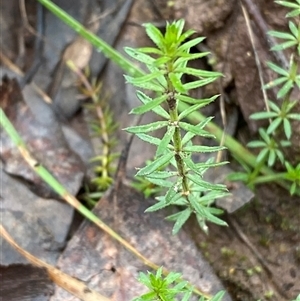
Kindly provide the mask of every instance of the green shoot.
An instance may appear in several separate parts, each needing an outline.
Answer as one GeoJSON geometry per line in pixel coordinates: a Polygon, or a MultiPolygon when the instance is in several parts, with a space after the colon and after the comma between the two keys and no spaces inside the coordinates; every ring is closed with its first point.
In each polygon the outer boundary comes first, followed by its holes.
{"type": "MultiPolygon", "coordinates": [[[[138,278],[138,281],[143,284],[148,288],[148,292],[132,300],[133,301],[155,301],[159,300],[164,301],[175,301],[177,300],[186,301],[190,300],[192,293],[191,287],[189,285],[186,281],[181,280],[181,274],[172,272],[168,276],[164,277],[162,273],[162,268],[159,268],[155,274],[148,272],[147,274],[141,273],[138,278]],[[181,299],[178,299],[180,295],[181,299]]],[[[221,301],[226,292],[220,291],[213,297],[208,299],[203,296],[198,301],[204,301],[208,300],[213,301],[221,301]]]]}
{"type": "Polygon", "coordinates": [[[183,33],[184,21],[180,20],[172,23],[167,23],[166,30],[164,35],[152,24],[145,24],[146,33],[157,47],[134,49],[128,47],[124,50],[133,58],[145,64],[150,73],[145,75],[133,77],[125,76],[127,82],[147,91],[152,91],[156,96],[152,98],[143,92],[138,90],[137,95],[142,105],[132,110],[130,114],[143,114],[152,110],[164,120],[144,125],[130,127],[125,130],[136,135],[141,139],[157,146],[155,157],[151,163],[138,170],[137,175],[143,177],[150,182],[166,189],[165,195],[157,198],[158,202],[146,210],[148,213],[172,205],[184,207],[181,211],[168,217],[168,219],[174,221],[173,234],[177,233],[192,214],[196,215],[199,225],[203,230],[207,231],[206,220],[221,225],[227,224],[216,216],[223,212],[211,206],[215,199],[222,197],[227,194],[226,186],[213,184],[203,180],[203,175],[208,168],[215,168],[223,163],[214,163],[212,158],[206,162],[194,163],[192,157],[192,153],[221,151],[223,147],[216,146],[194,145],[192,140],[196,136],[214,138],[214,136],[205,130],[206,125],[211,121],[210,117],[195,125],[187,123],[184,120],[188,115],[214,101],[218,96],[202,99],[195,99],[189,96],[188,92],[192,89],[198,88],[212,82],[223,74],[216,72],[202,70],[186,67],[189,61],[206,56],[209,53],[190,54],[190,49],[205,39],[201,37],[184,42],[195,32],[191,30],[183,33]],[[162,139],[148,134],[160,128],[166,129],[162,139]],[[181,80],[184,74],[192,75],[196,78],[193,82],[185,83],[181,80]],[[189,107],[179,113],[178,107],[179,103],[188,103],[189,107]]]}

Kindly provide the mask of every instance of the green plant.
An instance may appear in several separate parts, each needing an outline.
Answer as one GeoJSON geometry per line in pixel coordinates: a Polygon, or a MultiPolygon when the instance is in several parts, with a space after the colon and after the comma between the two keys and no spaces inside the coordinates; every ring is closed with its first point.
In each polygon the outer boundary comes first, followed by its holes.
{"type": "Polygon", "coordinates": [[[164,120],[144,125],[135,126],[126,128],[128,132],[133,133],[141,139],[157,146],[155,157],[151,163],[138,170],[136,175],[143,177],[152,183],[166,188],[167,192],[164,196],[157,197],[158,202],[145,211],[149,212],[158,210],[171,205],[183,206],[185,209],[168,217],[168,219],[174,221],[173,234],[177,233],[193,212],[195,213],[199,224],[203,230],[207,231],[206,220],[221,225],[227,224],[217,217],[222,211],[211,206],[216,198],[220,198],[227,194],[226,186],[207,182],[203,180],[203,175],[208,168],[217,167],[226,162],[214,163],[212,158],[206,162],[194,163],[192,157],[192,153],[222,151],[223,147],[217,146],[193,145],[193,137],[198,136],[213,138],[214,136],[203,129],[213,117],[207,118],[195,126],[184,121],[185,117],[215,100],[218,96],[214,96],[204,99],[194,99],[188,95],[189,90],[201,87],[212,82],[222,75],[218,72],[206,71],[187,67],[188,61],[205,57],[208,52],[193,54],[189,53],[192,47],[202,42],[204,38],[200,37],[185,42],[195,31],[189,30],[183,34],[184,21],[180,20],[167,24],[164,36],[153,24],[145,24],[146,33],[157,47],[134,49],[128,47],[124,50],[133,58],[145,64],[149,71],[146,75],[133,77],[125,75],[127,82],[145,90],[151,91],[155,95],[154,99],[140,91],[136,93],[142,105],[133,109],[131,114],[143,114],[151,110],[164,120]],[[162,139],[147,134],[165,127],[165,133],[162,139]],[[182,80],[184,74],[191,75],[198,79],[184,84],[182,80]],[[178,102],[191,104],[188,108],[178,113],[178,102]]]}
{"type": "MultiPolygon", "coordinates": [[[[159,268],[155,274],[148,272],[148,274],[140,273],[138,281],[143,284],[148,288],[148,292],[132,300],[135,301],[176,301],[174,300],[188,301],[192,295],[192,291],[190,285],[185,281],[181,280],[181,274],[171,272],[167,277],[163,277],[162,272],[162,268],[159,268]]],[[[214,301],[221,301],[226,292],[221,291],[213,297],[208,299],[204,297],[200,297],[199,301],[203,301],[207,300],[214,301]]]]}
{"type": "MultiPolygon", "coordinates": [[[[258,183],[273,181],[277,179],[285,179],[291,182],[289,192],[293,195],[300,186],[300,164],[294,167],[286,158],[286,148],[292,145],[290,141],[293,134],[293,128],[291,124],[292,121],[300,121],[300,114],[293,111],[296,105],[299,104],[299,99],[295,100],[291,99],[293,90],[296,89],[300,94],[300,75],[298,72],[300,64],[300,25],[299,20],[297,26],[293,21],[289,21],[289,32],[269,31],[269,35],[285,41],[271,48],[272,51],[281,51],[284,49],[291,48],[291,54],[288,68],[286,69],[271,62],[267,63],[268,67],[278,75],[278,78],[263,87],[265,89],[280,87],[276,97],[276,102],[269,100],[266,103],[266,111],[254,113],[249,117],[255,120],[267,119],[270,122],[267,128],[260,128],[259,132],[261,139],[248,143],[248,147],[253,148],[259,148],[260,150],[256,160],[256,165],[253,170],[245,173],[237,173],[231,176],[231,179],[238,179],[247,182],[252,186],[258,183]],[[261,170],[265,163],[272,168],[275,164],[279,164],[286,171],[266,176],[261,176],[261,170]],[[285,139],[281,138],[284,134],[285,139]]],[[[275,1],[276,3],[293,9],[286,17],[295,17],[300,15],[300,5],[298,0],[297,3],[285,1],[275,1]]]]}
{"type": "Polygon", "coordinates": [[[92,133],[92,138],[97,137],[101,142],[101,154],[91,158],[91,162],[97,163],[94,168],[95,177],[92,180],[93,187],[85,187],[85,193],[80,197],[93,206],[97,202],[104,192],[110,187],[113,182],[113,175],[115,171],[114,163],[119,154],[112,151],[117,144],[117,139],[115,138],[115,134],[118,124],[114,122],[112,113],[107,103],[107,100],[105,96],[101,95],[102,85],[101,81],[98,81],[93,79],[89,79],[89,70],[86,70],[85,75],[81,70],[76,67],[72,61],[68,61],[67,64],[70,69],[78,76],[78,87],[79,91],[84,97],[88,98],[93,102],[85,104],[85,107],[95,116],[90,122],[90,126],[92,133]]]}

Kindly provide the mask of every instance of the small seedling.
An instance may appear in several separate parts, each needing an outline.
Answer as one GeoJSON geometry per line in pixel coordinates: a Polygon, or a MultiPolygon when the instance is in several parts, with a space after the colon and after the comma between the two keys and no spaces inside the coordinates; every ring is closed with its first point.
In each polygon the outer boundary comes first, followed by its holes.
{"type": "MultiPolygon", "coordinates": [[[[135,301],[174,301],[178,300],[185,301],[189,301],[192,294],[192,290],[188,283],[188,282],[181,280],[181,274],[172,272],[168,276],[164,277],[162,274],[162,268],[157,270],[156,274],[149,272],[147,274],[141,273],[140,274],[138,279],[140,283],[144,284],[148,288],[148,292],[132,300],[135,301]]],[[[213,301],[221,301],[226,292],[221,291],[213,297],[209,299],[202,297],[198,301],[204,301],[208,300],[213,301]]]]}

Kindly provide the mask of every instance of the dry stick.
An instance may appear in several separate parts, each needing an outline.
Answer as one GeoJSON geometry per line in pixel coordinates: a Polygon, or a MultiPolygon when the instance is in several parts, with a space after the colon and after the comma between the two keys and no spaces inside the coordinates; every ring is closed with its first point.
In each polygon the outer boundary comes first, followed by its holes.
{"type": "MultiPolygon", "coordinates": [[[[2,63],[13,72],[18,75],[24,77],[24,72],[15,64],[5,55],[1,49],[0,50],[0,62],[2,63]]],[[[40,88],[33,82],[31,82],[31,84],[34,89],[42,98],[45,102],[50,104],[52,103],[52,99],[40,88]]]]}
{"type": "Polygon", "coordinates": [[[15,249],[23,256],[34,265],[46,269],[50,279],[59,286],[69,292],[73,295],[79,298],[84,301],[111,301],[107,298],[95,291],[90,289],[84,282],[77,279],[63,272],[49,264],[39,259],[28,252],[19,246],[8,233],[4,227],[0,224],[0,235],[15,249]]]}
{"type": "MultiPolygon", "coordinates": [[[[268,112],[270,111],[266,91],[263,87],[264,87],[264,84],[263,73],[260,61],[258,54],[256,50],[255,42],[253,32],[250,23],[249,17],[247,12],[243,4],[241,4],[242,9],[243,13],[245,19],[248,32],[253,50],[255,56],[255,60],[259,75],[259,77],[262,89],[263,97],[266,108],[268,112]]],[[[269,119],[270,124],[271,123],[271,119],[269,119]]]]}
{"type": "MultiPolygon", "coordinates": [[[[128,250],[132,253],[138,258],[147,266],[154,270],[158,270],[159,266],[155,264],[142,255],[141,253],[123,238],[108,226],[98,217],[84,206],[71,194],[67,191],[65,187],[56,180],[49,171],[45,168],[37,161],[33,158],[27,149],[25,144],[7,117],[4,112],[2,108],[0,108],[0,123],[6,131],[10,137],[16,145],[24,159],[35,172],[57,193],[69,204],[73,207],[89,220],[96,225],[105,232],[116,240],[128,250]]],[[[194,287],[193,292],[199,295],[201,295],[208,298],[212,296],[194,287]]],[[[165,268],[163,272],[165,276],[170,273],[165,268]]]]}

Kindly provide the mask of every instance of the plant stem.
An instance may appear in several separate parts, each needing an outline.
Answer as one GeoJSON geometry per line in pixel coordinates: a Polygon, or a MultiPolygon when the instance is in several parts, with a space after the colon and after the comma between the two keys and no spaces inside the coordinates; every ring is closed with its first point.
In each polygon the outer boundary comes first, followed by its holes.
{"type": "Polygon", "coordinates": [[[263,167],[266,161],[267,157],[266,155],[255,165],[254,169],[250,175],[249,178],[250,183],[253,183],[258,176],[261,172],[261,170],[263,167]]]}
{"type": "MultiPolygon", "coordinates": [[[[189,193],[189,189],[188,180],[186,177],[186,168],[185,164],[182,159],[181,155],[182,147],[182,139],[180,129],[178,125],[179,120],[178,117],[178,108],[177,101],[178,101],[175,97],[175,89],[172,84],[170,80],[169,80],[166,75],[166,81],[167,79],[169,91],[167,101],[169,108],[170,121],[172,126],[175,126],[175,131],[173,137],[174,148],[175,154],[175,159],[179,175],[182,179],[182,187],[183,191],[182,194],[187,197],[186,198],[188,202],[187,194],[188,195],[189,193]]],[[[168,66],[169,70],[172,66],[168,66]]]]}

